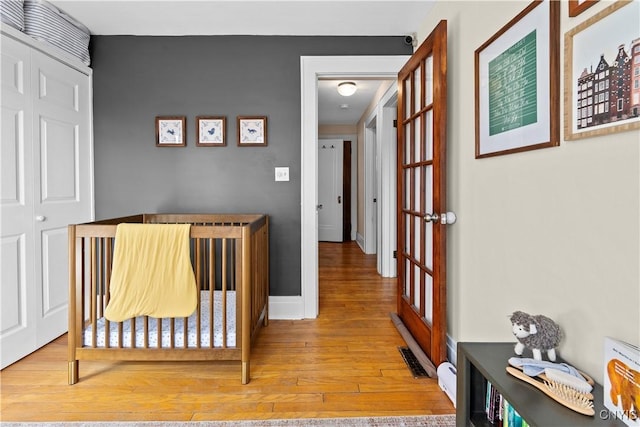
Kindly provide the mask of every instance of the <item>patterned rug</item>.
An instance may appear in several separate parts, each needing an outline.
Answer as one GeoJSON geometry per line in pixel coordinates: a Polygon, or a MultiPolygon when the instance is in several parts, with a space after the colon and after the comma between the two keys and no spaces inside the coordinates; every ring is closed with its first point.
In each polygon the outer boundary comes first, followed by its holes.
{"type": "Polygon", "coordinates": [[[455,427],[455,415],[427,415],[422,416],[378,417],[344,418],[287,419],[281,420],[235,421],[209,421],[187,422],[63,422],[41,423],[0,423],[2,426],[21,427],[35,427],[39,426],[56,427],[114,427],[118,426],[129,427],[152,427],[156,426],[169,427],[277,427],[387,427],[455,427]]]}

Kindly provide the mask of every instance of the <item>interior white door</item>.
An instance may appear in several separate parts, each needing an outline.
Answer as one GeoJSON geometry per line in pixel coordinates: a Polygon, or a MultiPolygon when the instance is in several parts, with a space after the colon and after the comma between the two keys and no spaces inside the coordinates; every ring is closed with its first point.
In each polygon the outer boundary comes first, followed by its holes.
{"type": "Polygon", "coordinates": [[[33,131],[34,153],[34,188],[35,252],[43,257],[39,262],[35,262],[37,290],[36,295],[37,345],[42,346],[68,330],[68,247],[67,228],[69,224],[89,221],[92,216],[92,155],[89,80],[86,75],[63,64],[39,52],[34,52],[32,59],[32,85],[37,91],[34,101],[34,127],[33,131]]]}
{"type": "Polygon", "coordinates": [[[68,324],[68,247],[67,228],[69,224],[90,221],[93,217],[93,172],[92,161],[90,71],[84,73],[61,63],[49,56],[2,35],[2,181],[1,192],[2,242],[2,280],[1,287],[0,364],[5,367],[66,332],[68,324]]]}
{"type": "Polygon", "coordinates": [[[36,346],[35,311],[29,309],[31,302],[36,300],[35,273],[30,262],[35,256],[33,218],[33,179],[31,110],[30,49],[26,46],[13,40],[3,37],[0,55],[1,67],[2,115],[0,161],[0,221],[1,237],[0,328],[0,362],[2,368],[31,352],[36,346]]]}
{"type": "Polygon", "coordinates": [[[342,202],[343,194],[343,140],[332,139],[330,140],[320,140],[318,143],[318,240],[322,241],[339,242],[343,242],[343,207],[342,202]]]}

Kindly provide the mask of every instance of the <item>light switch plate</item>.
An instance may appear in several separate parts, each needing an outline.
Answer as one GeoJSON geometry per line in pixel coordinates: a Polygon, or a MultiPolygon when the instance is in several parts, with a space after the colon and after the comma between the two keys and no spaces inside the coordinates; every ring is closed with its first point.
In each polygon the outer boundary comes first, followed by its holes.
{"type": "Polygon", "coordinates": [[[275,181],[289,181],[289,168],[287,167],[276,167],[275,170],[275,181]]]}

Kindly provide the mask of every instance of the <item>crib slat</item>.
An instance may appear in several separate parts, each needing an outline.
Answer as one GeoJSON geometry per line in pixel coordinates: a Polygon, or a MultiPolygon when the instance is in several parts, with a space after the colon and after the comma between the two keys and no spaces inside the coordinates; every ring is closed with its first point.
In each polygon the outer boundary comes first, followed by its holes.
{"type": "MultiPolygon", "coordinates": [[[[174,347],[175,349],[175,319],[171,318],[169,322],[169,347],[173,349],[174,347]]],[[[158,347],[162,347],[163,343],[159,341],[158,347]]]]}
{"type": "Polygon", "coordinates": [[[96,306],[97,302],[96,285],[97,278],[96,259],[96,238],[91,238],[90,250],[91,256],[91,266],[90,293],[91,297],[90,306],[90,319],[92,327],[92,347],[96,348],[97,344],[97,319],[96,306]]]}
{"type": "Polygon", "coordinates": [[[222,239],[222,261],[221,259],[222,273],[221,295],[222,302],[221,306],[222,328],[221,332],[222,334],[222,347],[225,348],[227,347],[227,283],[227,239],[222,239]]]}
{"type": "MultiPolygon", "coordinates": [[[[105,273],[104,271],[105,278],[104,293],[105,291],[104,302],[104,308],[108,305],[110,298],[110,288],[111,270],[112,238],[105,238],[105,244],[104,265],[105,273]]],[[[110,347],[110,321],[105,318],[105,346],[110,347]]]]}
{"type": "MultiPolygon", "coordinates": [[[[130,321],[130,347],[133,348],[137,345],[135,341],[136,337],[136,333],[137,327],[135,318],[131,318],[130,321]]],[[[144,343],[144,347],[147,348],[147,343],[145,338],[144,343]]],[[[144,324],[144,329],[146,330],[147,325],[146,324],[146,318],[144,324]]]]}
{"type": "Polygon", "coordinates": [[[104,303],[103,299],[102,282],[102,259],[103,251],[102,247],[103,243],[103,238],[96,238],[96,276],[97,280],[96,287],[96,296],[97,300],[96,305],[96,316],[99,320],[103,315],[102,312],[102,308],[104,303]]]}
{"type": "Polygon", "coordinates": [[[123,324],[122,322],[118,322],[118,348],[123,348],[124,342],[123,344],[124,339],[123,334],[123,324]]]}
{"type": "MultiPolygon", "coordinates": [[[[196,271],[195,276],[197,290],[198,300],[196,307],[196,327],[197,333],[196,342],[197,340],[196,346],[199,347],[200,339],[200,326],[199,307],[200,289],[203,283],[203,278],[201,258],[203,256],[202,252],[206,253],[206,247],[203,247],[204,243],[201,239],[197,238],[195,241],[194,255],[196,267],[195,270],[196,271]]],[[[185,337],[184,342],[184,348],[187,348],[188,344],[187,340],[188,332],[188,317],[184,317],[184,321],[183,336],[185,337]]]]}
{"type": "Polygon", "coordinates": [[[161,319],[158,318],[157,321],[157,338],[158,346],[160,349],[162,342],[162,324],[161,319]]]}
{"type": "Polygon", "coordinates": [[[208,326],[210,339],[209,342],[209,348],[214,348],[214,332],[215,334],[214,325],[214,295],[215,283],[211,282],[209,285],[208,297],[209,301],[209,324],[208,326]]]}
{"type": "MultiPolygon", "coordinates": [[[[185,350],[188,346],[188,317],[184,317],[183,326],[183,338],[184,336],[183,348],[185,348],[185,350]]],[[[196,313],[197,311],[197,306],[196,308],[196,313]]]]}

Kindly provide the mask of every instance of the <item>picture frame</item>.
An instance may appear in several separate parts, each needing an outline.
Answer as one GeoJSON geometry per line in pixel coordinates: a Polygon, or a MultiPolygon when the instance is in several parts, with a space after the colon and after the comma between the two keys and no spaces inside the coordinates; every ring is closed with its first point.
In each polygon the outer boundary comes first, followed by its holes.
{"type": "Polygon", "coordinates": [[[475,155],[476,159],[551,147],[559,145],[560,129],[560,2],[535,0],[475,51],[475,155]]]}
{"type": "Polygon", "coordinates": [[[267,146],[267,116],[237,116],[237,138],[238,146],[267,146]]]}
{"type": "Polygon", "coordinates": [[[226,146],[226,117],[220,116],[196,116],[196,146],[207,147],[215,147],[226,146]]]}
{"type": "Polygon", "coordinates": [[[564,139],[568,141],[632,130],[640,128],[640,26],[637,21],[640,11],[640,2],[627,0],[619,0],[565,33],[564,74],[564,139]]]}
{"type": "Polygon", "coordinates": [[[568,0],[568,4],[569,16],[573,17],[577,16],[584,11],[595,4],[599,0],[568,0]]]}
{"type": "Polygon", "coordinates": [[[186,116],[157,116],[155,119],[156,143],[156,147],[182,147],[186,145],[186,116]]]}

